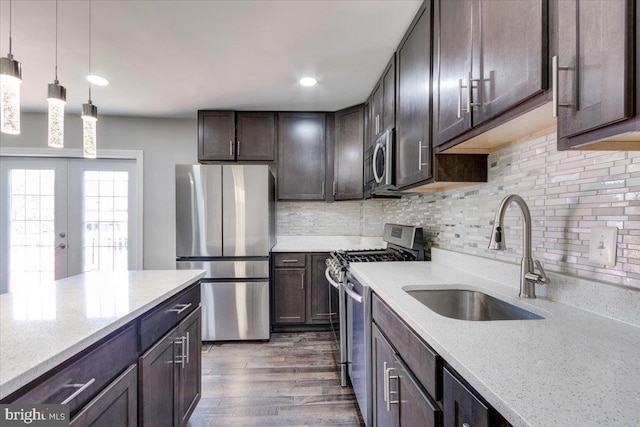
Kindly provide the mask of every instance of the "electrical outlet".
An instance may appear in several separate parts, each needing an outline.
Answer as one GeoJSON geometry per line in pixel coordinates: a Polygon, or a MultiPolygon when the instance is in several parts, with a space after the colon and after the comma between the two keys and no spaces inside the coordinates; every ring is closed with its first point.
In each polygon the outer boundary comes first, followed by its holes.
{"type": "Polygon", "coordinates": [[[617,238],[618,229],[615,227],[593,227],[591,230],[589,250],[589,261],[594,264],[610,267],[614,267],[616,262],[617,238]]]}

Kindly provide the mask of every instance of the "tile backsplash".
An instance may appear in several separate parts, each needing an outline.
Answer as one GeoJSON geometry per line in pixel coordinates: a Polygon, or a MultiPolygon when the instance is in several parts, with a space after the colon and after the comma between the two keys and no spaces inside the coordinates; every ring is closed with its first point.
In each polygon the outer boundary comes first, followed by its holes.
{"type": "Polygon", "coordinates": [[[325,203],[321,202],[277,202],[277,234],[290,236],[301,235],[340,236],[381,236],[383,227],[383,202],[375,201],[353,201],[347,202],[325,203]]]}
{"type": "Polygon", "coordinates": [[[418,194],[383,204],[383,221],[405,223],[424,227],[429,246],[515,263],[519,263],[522,256],[521,214],[515,204],[509,208],[505,217],[507,251],[492,251],[487,248],[497,205],[506,194],[517,193],[528,202],[532,218],[533,257],[541,260],[546,269],[554,272],[627,286],[640,290],[640,152],[567,151],[558,152],[556,148],[556,135],[554,133],[517,144],[489,155],[489,175],[487,183],[433,194],[418,194]],[[618,227],[617,265],[610,268],[591,264],[588,259],[590,229],[597,226],[618,227]]]}
{"type": "Polygon", "coordinates": [[[277,202],[277,231],[278,235],[346,235],[381,236],[384,222],[391,222],[422,226],[425,230],[427,246],[519,264],[522,254],[521,214],[515,204],[508,208],[505,218],[506,251],[492,251],[487,248],[497,205],[507,194],[516,193],[525,199],[531,211],[533,254],[549,271],[581,278],[626,286],[640,291],[640,152],[578,151],[556,151],[556,132],[516,144],[489,155],[489,174],[487,183],[436,193],[414,194],[401,199],[327,203],[317,202],[277,202]],[[590,229],[597,226],[618,227],[616,266],[609,268],[592,264],[588,259],[590,229]]]}

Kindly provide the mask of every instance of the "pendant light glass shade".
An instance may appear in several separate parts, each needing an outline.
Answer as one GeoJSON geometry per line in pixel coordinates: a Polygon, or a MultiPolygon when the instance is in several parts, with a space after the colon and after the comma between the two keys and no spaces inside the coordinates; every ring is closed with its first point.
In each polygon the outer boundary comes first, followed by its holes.
{"type": "Polygon", "coordinates": [[[85,158],[97,158],[97,136],[96,127],[98,118],[97,113],[97,107],[91,103],[91,99],[88,103],[82,105],[83,111],[82,115],[83,125],[83,154],[85,158]]]}
{"type": "Polygon", "coordinates": [[[20,85],[22,81],[22,70],[21,63],[13,59],[13,57],[10,52],[7,57],[0,58],[0,131],[9,134],[20,134],[20,85]]]}
{"type": "Polygon", "coordinates": [[[59,85],[57,80],[53,83],[48,85],[48,146],[54,148],[63,148],[64,144],[63,140],[64,136],[64,116],[66,101],[66,90],[63,86],[59,85]]]}

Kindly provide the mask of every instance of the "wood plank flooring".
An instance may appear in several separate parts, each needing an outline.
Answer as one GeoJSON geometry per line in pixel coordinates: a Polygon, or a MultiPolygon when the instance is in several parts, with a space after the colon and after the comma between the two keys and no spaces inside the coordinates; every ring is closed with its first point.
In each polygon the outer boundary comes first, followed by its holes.
{"type": "Polygon", "coordinates": [[[189,427],[319,426],[364,427],[351,387],[341,388],[338,368],[339,354],[331,332],[305,332],[301,333],[273,333],[269,343],[204,343],[202,357],[202,397],[189,422],[189,427]]]}

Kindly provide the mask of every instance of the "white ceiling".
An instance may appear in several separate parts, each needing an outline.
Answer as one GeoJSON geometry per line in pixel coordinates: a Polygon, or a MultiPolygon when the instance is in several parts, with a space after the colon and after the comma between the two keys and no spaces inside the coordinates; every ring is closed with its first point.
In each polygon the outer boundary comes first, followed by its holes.
{"type": "MultiPolygon", "coordinates": [[[[101,114],[161,117],[195,117],[197,109],[278,110],[319,110],[332,111],[356,104],[365,100],[423,0],[242,0],[232,1],[200,0],[92,0],[92,72],[110,79],[110,86],[92,88],[92,99],[101,114]],[[317,77],[318,86],[303,89],[296,81],[306,75],[317,77]]],[[[23,66],[22,111],[46,111],[47,84],[53,82],[55,58],[55,0],[13,0],[13,55],[23,66]]],[[[88,98],[89,50],[89,0],[58,0],[58,75],[61,84],[67,88],[67,112],[76,113],[88,98]]],[[[9,35],[9,0],[0,0],[0,55],[7,56],[9,35]]]]}

